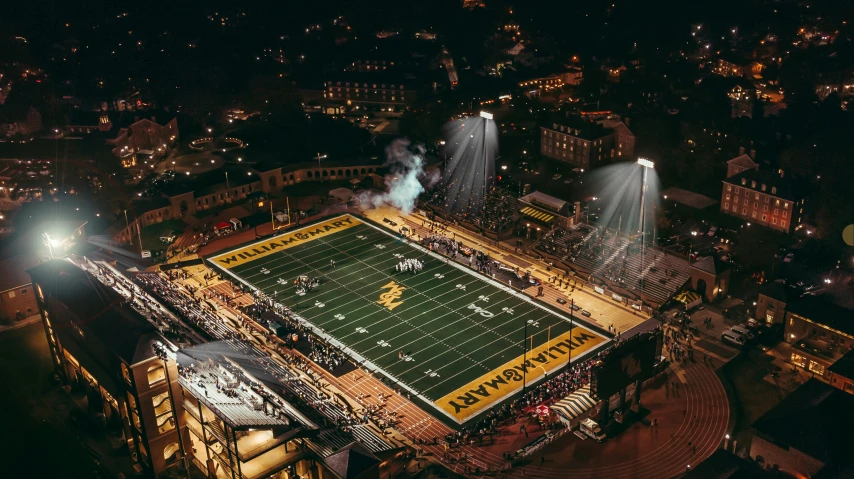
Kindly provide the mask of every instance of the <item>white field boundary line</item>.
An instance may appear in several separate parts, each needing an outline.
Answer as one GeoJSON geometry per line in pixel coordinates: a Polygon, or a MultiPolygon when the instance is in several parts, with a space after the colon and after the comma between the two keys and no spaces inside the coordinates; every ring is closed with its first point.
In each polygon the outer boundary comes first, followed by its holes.
{"type": "MultiPolygon", "coordinates": [[[[433,401],[412,388],[408,384],[398,381],[396,377],[352,349],[302,317],[294,311],[290,310],[292,316],[305,327],[337,348],[347,353],[359,363],[396,381],[400,387],[432,406],[434,410],[442,414],[454,423],[461,425],[467,421],[460,421],[449,413],[435,405],[433,401]]],[[[531,301],[528,297],[513,290],[496,281],[492,280],[498,288],[512,295],[519,297],[524,301],[567,321],[566,317],[531,301]]],[[[207,260],[212,264],[242,284],[246,285],[251,290],[262,293],[259,289],[228,269],[221,268],[212,261],[215,257],[207,260]]],[[[441,261],[445,258],[415,243],[407,242],[410,246],[441,261]]],[[[521,391],[520,387],[497,399],[493,404],[502,402],[521,391]]],[[[394,239],[399,239],[369,222],[361,221],[360,222],[394,239]]],[[[452,264],[457,269],[475,277],[478,277],[456,262],[452,262],[448,260],[445,264],[452,264]]],[[[583,324],[575,322],[581,327],[595,333],[583,324]]],[[[582,357],[599,348],[594,348],[579,357],[582,357]]],[[[483,413],[480,413],[467,420],[472,420],[483,413]]],[[[282,304],[276,303],[278,307],[284,308],[282,304]]],[[[603,346],[611,342],[606,340],[603,346]]],[[[346,213],[344,216],[353,216],[346,213]]]]}

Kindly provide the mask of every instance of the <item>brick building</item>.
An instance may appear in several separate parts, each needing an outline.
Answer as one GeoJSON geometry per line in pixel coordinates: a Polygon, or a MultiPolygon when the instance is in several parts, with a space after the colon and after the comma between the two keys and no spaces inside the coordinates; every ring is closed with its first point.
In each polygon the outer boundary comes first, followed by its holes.
{"type": "Polygon", "coordinates": [[[0,309],[0,318],[9,321],[20,320],[38,313],[38,308],[33,291],[31,279],[27,273],[29,269],[38,265],[39,261],[36,255],[24,253],[9,257],[0,261],[0,309]]]}
{"type": "Polygon", "coordinates": [[[569,117],[552,122],[549,126],[541,126],[541,142],[540,151],[541,155],[568,163],[586,169],[598,167],[614,161],[629,161],[634,159],[635,138],[625,123],[620,121],[612,123],[608,126],[575,117],[569,117]]]}
{"type": "Polygon", "coordinates": [[[805,199],[796,182],[785,175],[784,170],[779,170],[775,173],[766,170],[746,169],[722,181],[723,185],[720,206],[722,212],[780,232],[789,233],[803,221],[805,199]]]}

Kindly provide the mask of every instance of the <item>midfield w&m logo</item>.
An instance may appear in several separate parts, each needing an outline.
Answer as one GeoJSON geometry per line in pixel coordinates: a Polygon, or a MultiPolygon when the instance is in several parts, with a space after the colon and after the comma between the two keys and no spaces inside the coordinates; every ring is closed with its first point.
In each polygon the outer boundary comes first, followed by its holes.
{"type": "Polygon", "coordinates": [[[391,281],[380,289],[386,289],[389,290],[380,294],[380,299],[376,302],[389,310],[392,310],[403,303],[403,301],[398,301],[403,293],[407,288],[398,284],[394,281],[391,281]]]}

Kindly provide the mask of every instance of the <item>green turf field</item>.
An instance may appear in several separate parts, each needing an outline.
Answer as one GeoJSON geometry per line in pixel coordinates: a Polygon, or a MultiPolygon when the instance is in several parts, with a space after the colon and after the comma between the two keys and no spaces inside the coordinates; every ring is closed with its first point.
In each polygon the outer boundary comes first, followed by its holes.
{"type": "Polygon", "coordinates": [[[570,318],[519,292],[411,242],[404,241],[394,233],[347,214],[218,254],[206,260],[229,276],[278,299],[324,337],[370,369],[382,372],[435,409],[430,412],[440,414],[460,425],[522,390],[523,383],[530,385],[566,365],[570,355],[573,362],[605,346],[609,340],[576,320],[570,332],[570,318]],[[299,274],[322,279],[321,286],[299,297],[293,282],[299,274]],[[403,258],[416,258],[424,262],[424,269],[417,273],[396,273],[394,266],[403,258]]]}

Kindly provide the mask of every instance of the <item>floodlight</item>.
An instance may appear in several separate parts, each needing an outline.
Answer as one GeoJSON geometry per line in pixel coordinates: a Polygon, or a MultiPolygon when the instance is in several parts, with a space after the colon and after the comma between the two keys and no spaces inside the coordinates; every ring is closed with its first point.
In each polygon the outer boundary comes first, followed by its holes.
{"type": "Polygon", "coordinates": [[[645,158],[638,158],[637,163],[638,164],[647,168],[654,168],[654,163],[651,161],[645,158]]]}
{"type": "Polygon", "coordinates": [[[493,114],[485,111],[480,111],[480,117],[490,120],[493,119],[493,114]]]}

